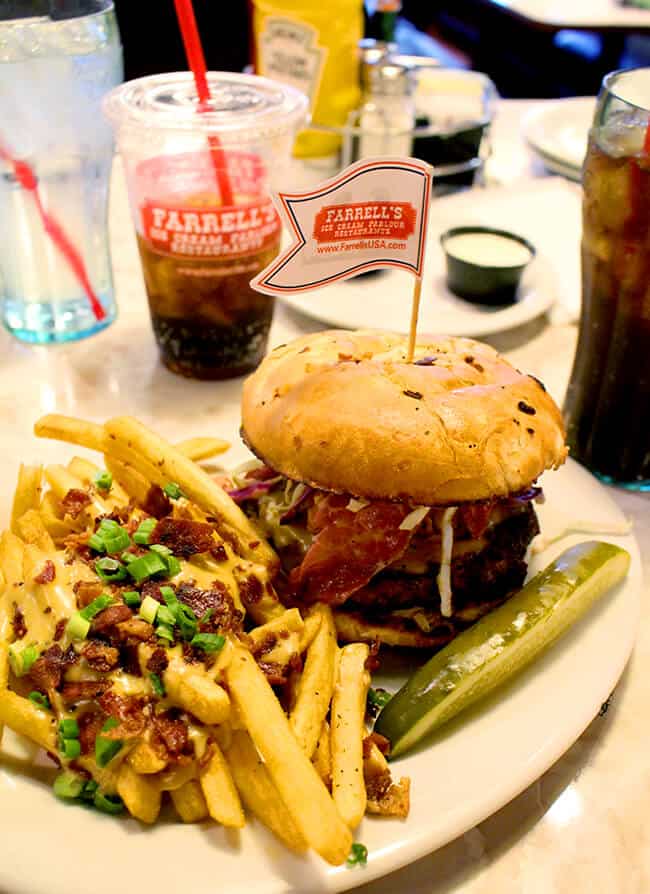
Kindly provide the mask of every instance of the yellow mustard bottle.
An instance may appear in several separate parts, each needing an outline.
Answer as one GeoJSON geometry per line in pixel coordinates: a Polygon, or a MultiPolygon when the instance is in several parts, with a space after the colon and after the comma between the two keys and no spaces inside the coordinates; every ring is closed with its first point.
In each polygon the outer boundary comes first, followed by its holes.
{"type": "MultiPolygon", "coordinates": [[[[360,102],[358,44],[363,35],[363,0],[253,0],[253,27],[256,73],[291,85],[309,95],[312,123],[330,126],[341,126],[345,124],[351,111],[357,108],[360,102]]],[[[308,128],[298,135],[293,153],[299,157],[327,156],[336,152],[340,144],[340,137],[308,128]]]]}

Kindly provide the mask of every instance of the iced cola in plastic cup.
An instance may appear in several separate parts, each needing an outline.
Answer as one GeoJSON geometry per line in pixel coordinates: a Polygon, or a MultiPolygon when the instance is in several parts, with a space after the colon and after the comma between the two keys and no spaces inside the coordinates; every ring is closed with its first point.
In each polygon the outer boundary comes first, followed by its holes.
{"type": "Polygon", "coordinates": [[[115,126],[118,145],[124,160],[128,189],[155,336],[165,365],[173,371],[194,378],[217,379],[240,375],[255,368],[265,353],[274,300],[251,289],[248,282],[272,260],[279,251],[281,228],[270,190],[282,188],[296,130],[305,122],[307,97],[292,88],[259,77],[226,73],[209,73],[212,100],[209,110],[199,113],[193,78],[189,73],[171,73],[134,80],[109,93],[103,108],[115,126]]]}
{"type": "Polygon", "coordinates": [[[650,490],[650,135],[647,131],[650,118],[650,68],[611,73],[603,82],[583,170],[582,313],[578,346],[565,406],[570,454],[606,481],[633,489],[650,490]]]}

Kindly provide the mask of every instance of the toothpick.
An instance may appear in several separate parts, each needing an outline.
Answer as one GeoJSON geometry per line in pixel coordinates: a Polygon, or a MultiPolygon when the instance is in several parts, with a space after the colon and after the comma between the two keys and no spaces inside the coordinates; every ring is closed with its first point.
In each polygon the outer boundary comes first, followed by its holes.
{"type": "Polygon", "coordinates": [[[422,277],[416,277],[415,282],[412,300],[411,318],[410,323],[409,337],[406,362],[411,364],[413,357],[416,338],[422,282],[422,277]]]}

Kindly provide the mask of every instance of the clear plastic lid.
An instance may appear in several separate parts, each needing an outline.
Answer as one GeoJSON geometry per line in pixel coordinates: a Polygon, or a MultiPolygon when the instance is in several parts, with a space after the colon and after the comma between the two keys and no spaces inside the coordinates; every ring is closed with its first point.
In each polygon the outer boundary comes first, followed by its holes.
{"type": "Polygon", "coordinates": [[[104,100],[104,112],[118,130],[124,127],[170,130],[189,130],[216,134],[225,142],[255,139],[268,139],[291,132],[304,124],[307,117],[308,99],[305,94],[287,85],[257,76],[227,72],[208,72],[211,100],[207,110],[199,111],[199,103],[193,77],[190,72],[155,75],[129,81],[111,91],[104,100]]]}

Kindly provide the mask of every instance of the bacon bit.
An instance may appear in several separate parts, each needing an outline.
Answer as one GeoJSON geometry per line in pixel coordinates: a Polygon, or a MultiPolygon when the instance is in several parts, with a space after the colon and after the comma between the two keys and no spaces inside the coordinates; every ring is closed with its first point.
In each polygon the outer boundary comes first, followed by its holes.
{"type": "Polygon", "coordinates": [[[90,505],[91,499],[88,493],[79,489],[72,488],[67,492],[65,496],[61,501],[61,505],[64,511],[64,515],[69,515],[72,519],[76,519],[86,506],[90,505]]]}
{"type": "Polygon", "coordinates": [[[13,612],[12,627],[14,636],[17,641],[21,639],[27,634],[27,627],[25,621],[23,612],[15,602],[13,605],[13,612]]]}
{"type": "Polygon", "coordinates": [[[189,581],[182,582],[178,587],[176,593],[178,600],[189,606],[199,619],[209,610],[213,610],[209,622],[201,626],[202,631],[207,632],[218,629],[224,631],[231,630],[235,631],[241,629],[243,618],[242,612],[236,608],[226,586],[223,582],[215,580],[210,590],[202,590],[189,581]]]}
{"type": "Polygon", "coordinates": [[[91,700],[96,698],[104,693],[110,685],[110,681],[105,680],[87,681],[76,681],[64,683],[61,692],[63,700],[67,703],[75,703],[79,701],[91,700]]]}
{"type": "Polygon", "coordinates": [[[170,548],[177,557],[188,558],[195,554],[209,552],[215,547],[213,527],[208,524],[190,520],[167,517],[160,520],[151,534],[151,542],[161,544],[170,548]]]}
{"type": "Polygon", "coordinates": [[[255,575],[251,574],[238,580],[239,594],[242,602],[247,608],[259,602],[263,595],[263,590],[261,582],[255,575]]]}
{"type": "Polygon", "coordinates": [[[86,581],[82,580],[76,582],[73,586],[73,590],[77,598],[77,604],[78,608],[84,608],[104,592],[104,585],[98,581],[86,581]]]}
{"type": "Polygon", "coordinates": [[[379,658],[380,642],[378,639],[374,639],[370,645],[368,657],[366,659],[363,667],[371,673],[377,670],[380,664],[379,658]]]}
{"type": "Polygon", "coordinates": [[[93,620],[91,626],[91,632],[96,633],[103,632],[109,628],[132,618],[132,613],[128,606],[120,603],[108,607],[99,613],[93,620]]]}
{"type": "Polygon", "coordinates": [[[149,489],[141,508],[149,515],[157,519],[161,519],[171,514],[173,510],[172,503],[159,486],[154,484],[149,489]]]}
{"type": "Polygon", "coordinates": [[[154,650],[147,663],[146,667],[148,671],[159,675],[163,673],[168,666],[168,658],[165,649],[159,647],[154,650]]]}
{"type": "Polygon", "coordinates": [[[116,648],[93,640],[85,642],[82,648],[81,653],[86,662],[95,670],[102,672],[108,672],[117,666],[119,662],[119,652],[116,648]]]}
{"type": "Polygon", "coordinates": [[[141,592],[141,596],[143,600],[148,596],[153,598],[162,604],[165,602],[160,591],[160,584],[155,581],[149,580],[142,585],[141,592]]]}
{"type": "Polygon", "coordinates": [[[135,617],[131,618],[116,625],[117,630],[120,640],[126,641],[128,645],[130,640],[135,640],[139,642],[145,642],[152,638],[154,634],[154,630],[153,626],[141,618],[135,617]]]}
{"type": "Polygon", "coordinates": [[[34,578],[34,582],[38,584],[47,584],[53,582],[56,576],[56,570],[53,560],[47,559],[44,563],[42,570],[34,578]]]}
{"type": "Polygon", "coordinates": [[[495,505],[495,501],[491,500],[462,504],[458,509],[454,519],[457,524],[463,524],[473,539],[479,539],[488,527],[490,517],[495,505]]]}
{"type": "Polygon", "coordinates": [[[147,720],[145,713],[145,700],[134,696],[120,696],[110,689],[102,694],[98,701],[101,708],[110,716],[118,720],[120,725],[110,730],[103,732],[102,735],[111,739],[131,738],[141,735],[146,726],[147,720]]]}
{"type": "Polygon", "coordinates": [[[153,722],[154,732],[172,757],[176,757],[183,753],[187,749],[189,742],[188,729],[186,724],[181,719],[174,717],[169,711],[154,717],[153,722]]]}
{"type": "Polygon", "coordinates": [[[406,396],[417,400],[421,400],[423,396],[421,392],[414,390],[409,389],[405,389],[402,393],[406,396]]]}
{"type": "Polygon", "coordinates": [[[267,465],[262,465],[262,466],[253,468],[247,471],[244,477],[248,480],[252,479],[253,480],[265,481],[277,476],[278,473],[267,465]]]}
{"type": "Polygon", "coordinates": [[[224,544],[220,544],[210,550],[210,554],[217,562],[222,562],[227,560],[227,553],[224,544]]]}
{"type": "Polygon", "coordinates": [[[61,684],[63,674],[66,668],[74,663],[78,657],[72,646],[64,653],[59,645],[55,644],[43,652],[30,669],[29,676],[38,690],[45,691],[57,689],[61,684]]]}
{"type": "Polygon", "coordinates": [[[79,728],[79,738],[82,755],[88,754],[94,751],[96,739],[105,721],[105,716],[102,712],[94,710],[89,710],[78,715],[77,720],[79,728]]]}
{"type": "Polygon", "coordinates": [[[129,642],[120,645],[120,666],[125,673],[138,677],[142,676],[141,668],[139,662],[138,647],[139,643],[137,641],[134,643],[129,642]]]}
{"type": "Polygon", "coordinates": [[[277,643],[278,637],[276,633],[270,632],[265,636],[263,640],[258,643],[251,643],[251,647],[250,650],[256,658],[264,655],[273,650],[277,643]]]}
{"type": "Polygon", "coordinates": [[[68,620],[67,618],[62,618],[57,621],[55,628],[53,639],[56,643],[63,637],[68,620]]]}
{"type": "Polygon", "coordinates": [[[279,664],[275,662],[268,662],[258,661],[258,667],[261,669],[270,685],[284,685],[287,681],[284,668],[279,664]]]}
{"type": "Polygon", "coordinates": [[[371,750],[373,743],[383,755],[387,755],[390,750],[391,744],[389,739],[375,732],[373,732],[364,738],[363,743],[363,758],[367,759],[370,755],[371,750]]]}

